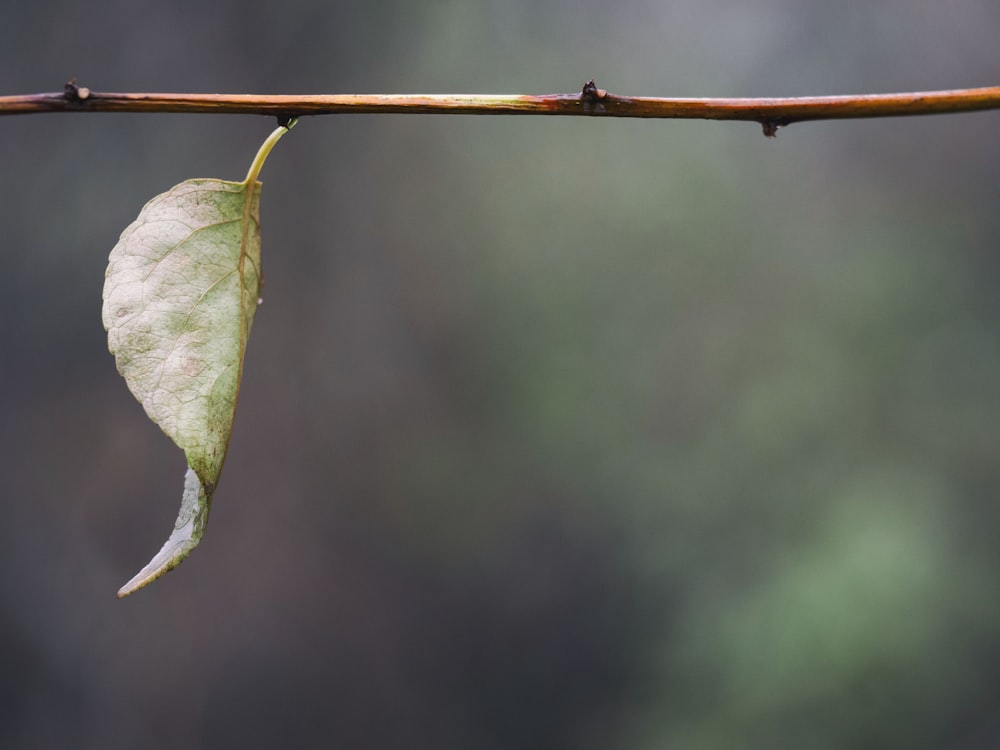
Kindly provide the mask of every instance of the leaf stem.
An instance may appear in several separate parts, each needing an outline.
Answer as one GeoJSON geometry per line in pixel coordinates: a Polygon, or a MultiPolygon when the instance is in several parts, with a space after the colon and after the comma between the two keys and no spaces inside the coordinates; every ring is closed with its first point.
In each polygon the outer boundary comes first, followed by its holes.
{"type": "Polygon", "coordinates": [[[296,123],[298,119],[292,118],[286,123],[281,125],[270,134],[260,147],[250,167],[246,177],[244,183],[248,185],[252,185],[256,182],[260,172],[269,154],[274,146],[282,136],[290,130],[296,123]]]}

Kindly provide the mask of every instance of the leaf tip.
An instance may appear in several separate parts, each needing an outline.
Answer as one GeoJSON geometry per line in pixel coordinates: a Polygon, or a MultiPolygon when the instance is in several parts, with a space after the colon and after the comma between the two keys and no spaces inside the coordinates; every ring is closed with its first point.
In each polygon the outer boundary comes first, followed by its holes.
{"type": "Polygon", "coordinates": [[[122,599],[144,587],[178,566],[200,542],[207,522],[210,504],[210,497],[195,471],[189,468],[185,477],[185,484],[182,502],[173,532],[158,553],[131,579],[117,591],[117,598],[122,599]]]}

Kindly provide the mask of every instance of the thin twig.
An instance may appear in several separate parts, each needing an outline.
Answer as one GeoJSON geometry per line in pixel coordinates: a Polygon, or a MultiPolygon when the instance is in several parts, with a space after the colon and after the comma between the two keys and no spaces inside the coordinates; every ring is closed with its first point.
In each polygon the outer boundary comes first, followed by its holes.
{"type": "Polygon", "coordinates": [[[888,94],[783,98],[663,98],[622,96],[609,93],[589,81],[579,93],[544,95],[257,95],[136,93],[108,93],[92,91],[71,81],[63,92],[0,97],[0,115],[52,112],[144,112],[252,114],[276,116],[284,120],[307,115],[381,113],[509,115],[541,115],[758,121],[766,135],[773,136],[778,128],[800,121],[929,115],[1000,109],[1000,86],[957,90],[888,94]]]}

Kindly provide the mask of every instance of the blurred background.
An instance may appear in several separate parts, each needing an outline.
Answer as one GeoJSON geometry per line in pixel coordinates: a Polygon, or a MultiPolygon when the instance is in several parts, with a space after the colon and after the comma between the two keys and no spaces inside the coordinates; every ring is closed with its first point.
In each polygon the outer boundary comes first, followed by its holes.
{"type": "MultiPolygon", "coordinates": [[[[275,150],[263,172],[264,303],[256,318],[228,462],[204,543],[181,568],[126,601],[113,595],[167,539],[180,502],[185,459],[136,404],[116,371],[100,320],[106,255],[146,200],[188,177],[241,178],[274,120],[259,117],[92,114],[0,118],[0,514],[0,747],[9,748],[920,748],[1000,746],[1000,419],[1000,112],[909,119],[799,124],[767,141],[756,124],[503,117],[353,116],[305,119],[275,150]]],[[[0,94],[58,91],[71,76],[95,90],[255,93],[575,93],[589,77],[613,93],[671,96],[780,96],[887,92],[1000,84],[1000,7],[992,0],[839,4],[819,0],[548,2],[96,2],[7,3],[0,13],[0,94]]]]}

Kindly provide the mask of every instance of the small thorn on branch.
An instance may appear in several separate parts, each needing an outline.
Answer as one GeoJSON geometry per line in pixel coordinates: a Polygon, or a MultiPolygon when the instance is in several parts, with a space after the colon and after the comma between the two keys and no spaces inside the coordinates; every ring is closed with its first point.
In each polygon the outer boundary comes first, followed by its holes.
{"type": "Polygon", "coordinates": [[[581,92],[581,99],[591,103],[596,103],[603,99],[607,96],[607,91],[597,87],[593,78],[586,83],[584,85],[581,92]]]}
{"type": "Polygon", "coordinates": [[[760,122],[764,136],[768,138],[772,138],[776,137],[778,128],[784,126],[784,124],[774,119],[762,119],[760,122]]]}
{"type": "Polygon", "coordinates": [[[81,87],[77,85],[77,80],[73,78],[65,84],[64,91],[64,97],[68,102],[79,103],[89,98],[91,93],[88,87],[81,87]]]}
{"type": "Polygon", "coordinates": [[[590,79],[583,87],[580,95],[580,99],[585,113],[605,112],[603,101],[607,96],[607,91],[597,87],[594,80],[590,79]]]}

